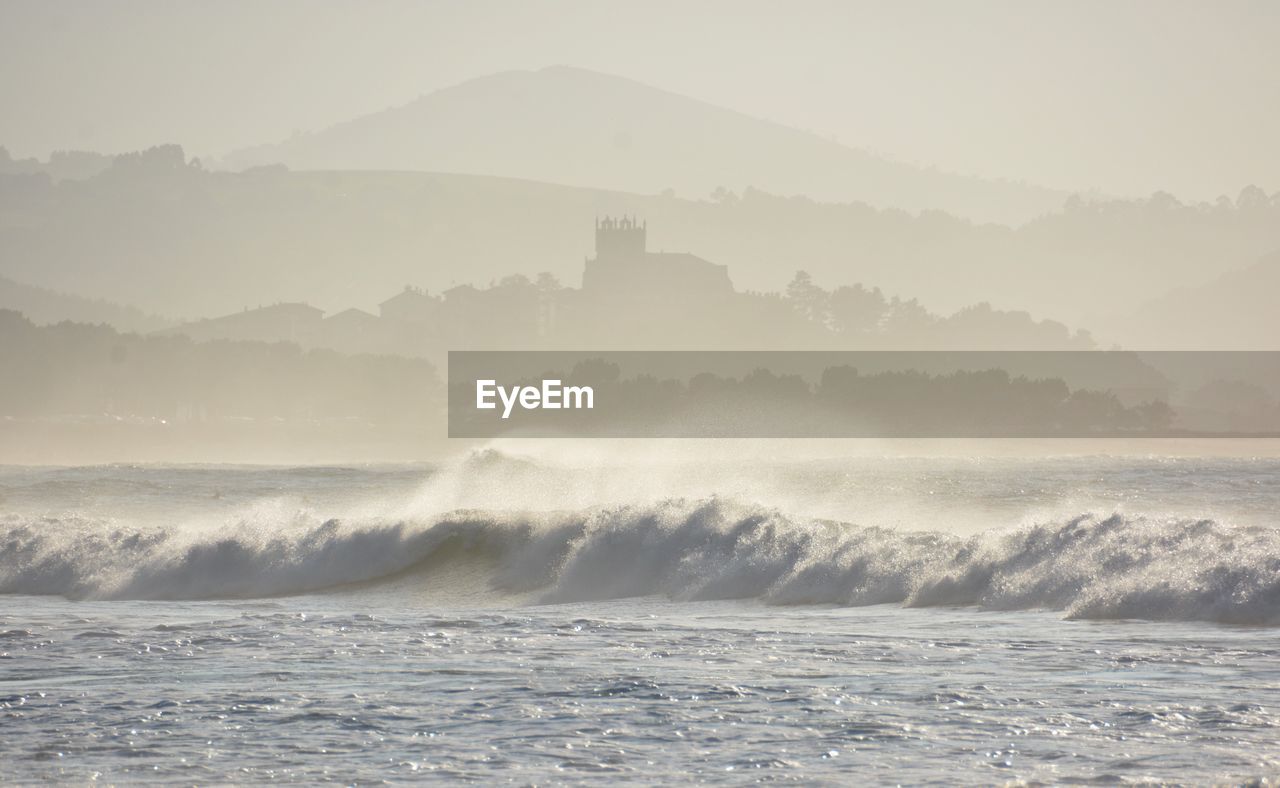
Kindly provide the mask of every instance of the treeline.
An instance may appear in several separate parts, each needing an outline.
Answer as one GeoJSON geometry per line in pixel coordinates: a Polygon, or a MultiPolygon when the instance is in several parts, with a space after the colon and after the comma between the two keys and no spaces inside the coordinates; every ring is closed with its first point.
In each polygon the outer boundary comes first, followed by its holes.
{"type": "Polygon", "coordinates": [[[15,418],[81,416],[93,418],[147,418],[186,421],[230,419],[358,419],[376,423],[425,423],[440,419],[441,385],[433,366],[422,360],[370,355],[344,355],[328,350],[303,350],[294,344],[220,341],[196,343],[183,336],[143,336],[121,333],[107,326],[67,323],[38,327],[16,312],[0,309],[0,369],[4,369],[4,385],[0,387],[0,415],[15,418]]]}
{"type": "Polygon", "coordinates": [[[816,284],[806,271],[798,271],[787,287],[785,296],[793,311],[808,323],[837,341],[829,343],[852,349],[1006,349],[1087,350],[1096,347],[1091,334],[1085,330],[1074,331],[1054,320],[1036,320],[1026,311],[999,310],[984,302],[960,310],[949,316],[934,314],[919,303],[917,299],[887,298],[879,288],[868,288],[860,283],[827,290],[816,284]]]}
{"type": "MultiPolygon", "coordinates": [[[[495,411],[451,410],[451,429],[456,434],[498,434],[507,430],[532,430],[555,434],[590,434],[628,436],[854,437],[951,436],[1074,436],[1163,433],[1173,427],[1175,412],[1159,399],[1128,408],[1110,391],[1070,388],[1062,379],[1013,376],[1001,369],[962,371],[931,375],[914,369],[863,374],[851,366],[827,367],[814,385],[802,377],[759,369],[740,377],[701,373],[684,380],[646,375],[622,378],[618,366],[601,359],[579,363],[565,374],[547,373],[544,377],[561,378],[566,386],[587,386],[593,390],[593,410],[514,410],[506,420],[498,421],[495,411]]],[[[452,382],[452,396],[460,402],[475,401],[472,380],[452,382]]],[[[519,385],[538,386],[540,381],[525,380],[519,385]]]]}
{"type": "Polygon", "coordinates": [[[590,292],[566,286],[546,271],[533,280],[517,273],[483,287],[460,286],[433,297],[435,314],[411,336],[387,336],[386,351],[425,356],[448,348],[501,349],[577,349],[588,336],[595,349],[686,349],[690,347],[751,350],[784,349],[906,350],[911,349],[1088,350],[1097,347],[1091,335],[1051,320],[1037,320],[1025,311],[998,310],[983,302],[947,316],[931,312],[916,300],[885,296],[880,289],[857,284],[825,290],[801,270],[783,292],[740,292],[702,299],[695,293],[681,293],[677,284],[668,295],[621,300],[598,298],[590,292]]]}
{"type": "Polygon", "coordinates": [[[48,161],[43,162],[35,158],[15,159],[5,147],[0,146],[0,175],[24,175],[42,177],[49,181],[86,179],[101,173],[110,167],[115,157],[109,155],[86,151],[55,151],[50,154],[48,161]]]}

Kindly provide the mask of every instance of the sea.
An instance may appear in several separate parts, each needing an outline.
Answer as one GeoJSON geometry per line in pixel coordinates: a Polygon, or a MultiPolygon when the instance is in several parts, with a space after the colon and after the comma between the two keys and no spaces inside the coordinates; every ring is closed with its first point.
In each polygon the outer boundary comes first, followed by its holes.
{"type": "Polygon", "coordinates": [[[1231,784],[1280,778],[1280,461],[1272,457],[1108,456],[789,456],[739,448],[691,457],[650,451],[528,452],[502,444],[434,464],[353,466],[147,465],[0,468],[0,782],[116,783],[403,782],[550,784],[798,783],[803,784],[1231,784]]]}

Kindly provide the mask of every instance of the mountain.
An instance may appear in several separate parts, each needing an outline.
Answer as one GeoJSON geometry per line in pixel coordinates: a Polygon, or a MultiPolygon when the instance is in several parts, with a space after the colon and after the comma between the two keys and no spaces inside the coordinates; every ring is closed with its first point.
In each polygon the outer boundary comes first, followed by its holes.
{"type": "Polygon", "coordinates": [[[52,324],[64,321],[95,324],[106,324],[122,332],[147,332],[167,327],[170,322],[133,307],[120,305],[99,299],[91,299],[24,284],[0,276],[0,309],[18,311],[36,325],[52,324]]]}
{"type": "Polygon", "coordinates": [[[852,202],[910,210],[937,209],[977,220],[1016,224],[1061,207],[1067,194],[1022,184],[984,180],[891,161],[821,137],[625,79],[559,65],[541,70],[498,73],[428,94],[408,104],[351,120],[318,132],[227,155],[221,165],[234,169],[277,163],[308,170],[408,170],[492,175],[653,195],[671,189],[682,197],[703,198],[721,186],[737,193],[750,186],[779,195],[804,195],[819,201],[852,202]]]}
{"type": "Polygon", "coordinates": [[[1122,333],[1131,347],[1210,350],[1280,350],[1280,314],[1275,305],[1280,290],[1280,250],[1240,270],[1232,271],[1200,285],[1179,288],[1140,307],[1125,323],[1122,333]]]}

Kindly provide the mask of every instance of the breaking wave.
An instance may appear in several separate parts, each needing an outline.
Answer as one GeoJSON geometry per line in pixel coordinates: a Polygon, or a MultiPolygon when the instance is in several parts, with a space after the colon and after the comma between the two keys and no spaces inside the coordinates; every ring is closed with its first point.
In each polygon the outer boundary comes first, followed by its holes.
{"type": "Polygon", "coordinates": [[[355,584],[383,584],[438,573],[459,562],[483,564],[488,589],[548,604],[658,595],[677,600],[751,599],[774,605],[865,605],[895,603],[910,607],[965,605],[990,610],[1056,610],[1071,618],[1102,619],[1200,620],[1251,625],[1280,625],[1280,530],[1200,521],[1097,514],[969,537],[789,517],[781,511],[711,498],[538,514],[504,511],[460,511],[425,518],[323,519],[304,512],[267,521],[245,519],[233,527],[214,530],[131,527],[97,519],[0,518],[0,593],[61,595],[80,599],[185,599],[253,598],[325,591],[355,584]]]}

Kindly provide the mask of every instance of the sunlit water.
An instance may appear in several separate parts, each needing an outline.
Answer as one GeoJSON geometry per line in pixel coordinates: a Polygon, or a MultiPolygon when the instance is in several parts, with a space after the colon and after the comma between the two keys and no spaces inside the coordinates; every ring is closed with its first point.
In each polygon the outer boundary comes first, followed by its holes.
{"type": "Polygon", "coordinates": [[[1004,782],[1234,781],[1280,775],[1280,552],[1272,523],[1280,498],[1275,460],[1060,459],[840,461],[763,465],[755,478],[740,469],[641,469],[625,484],[616,468],[570,468],[483,454],[456,467],[345,469],[175,468],[7,469],[0,471],[0,754],[4,780],[216,782],[274,780],[366,782],[423,778],[488,782],[632,781],[1004,782]]]}

